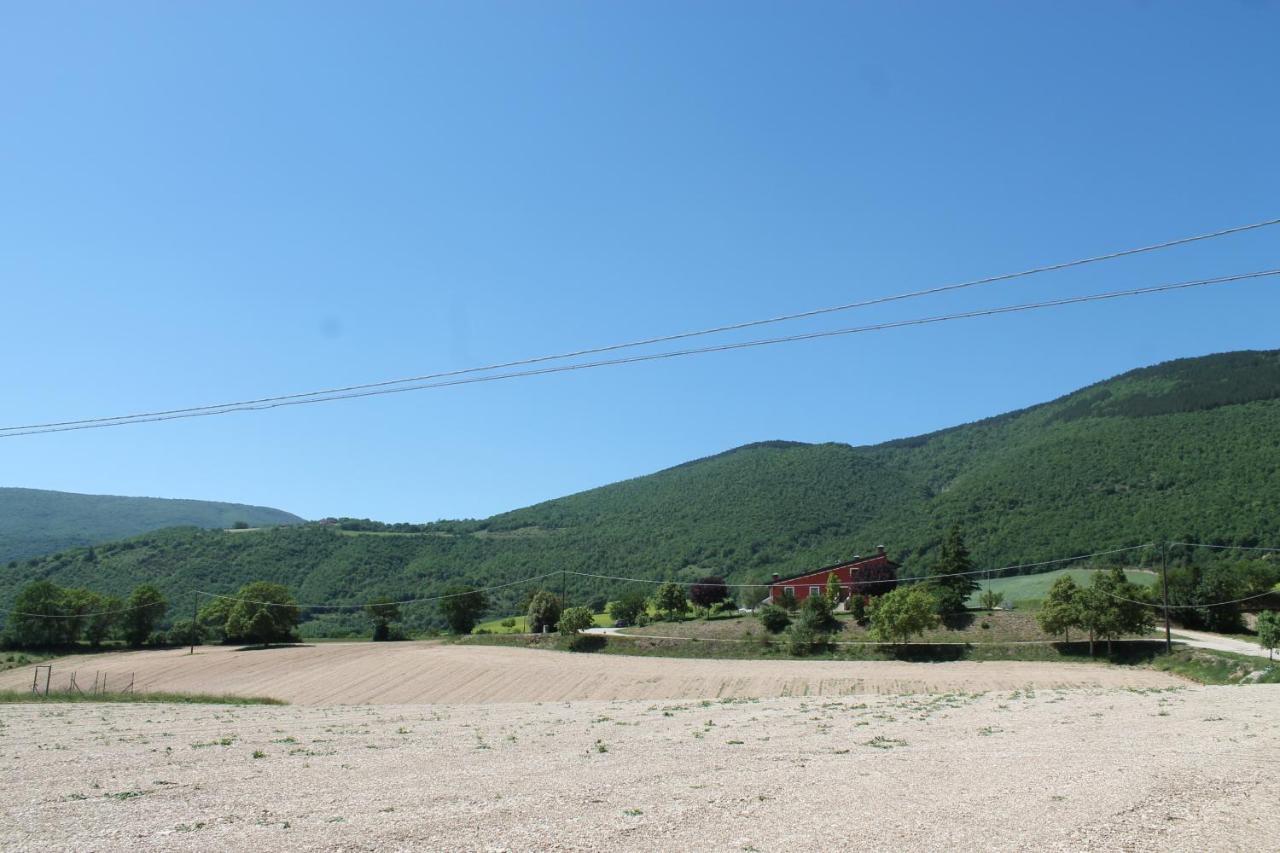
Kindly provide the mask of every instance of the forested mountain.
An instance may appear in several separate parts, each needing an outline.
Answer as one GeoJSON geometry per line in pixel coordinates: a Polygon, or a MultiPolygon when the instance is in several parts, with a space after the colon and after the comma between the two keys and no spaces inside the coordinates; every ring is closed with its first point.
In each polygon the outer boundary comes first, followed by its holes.
{"type": "Polygon", "coordinates": [[[92,545],[159,529],[177,526],[224,528],[241,521],[253,527],[259,526],[302,523],[301,518],[277,509],[220,502],[79,494],[44,490],[0,487],[0,564],[79,546],[92,545]]]}
{"type": "MultiPolygon", "coordinates": [[[[254,578],[283,582],[305,603],[362,603],[380,592],[400,598],[432,595],[454,579],[487,586],[562,569],[645,578],[692,579],[711,572],[745,583],[835,562],[883,545],[913,574],[924,572],[949,524],[960,521],[979,567],[1029,562],[1165,539],[1248,545],[1280,545],[1280,351],[1231,353],[1172,362],[1136,370],[1042,405],[926,435],[866,447],[765,441],[655,473],[478,521],[393,526],[354,521],[240,533],[189,529],[150,533],[96,548],[91,562],[82,548],[7,568],[0,605],[7,604],[20,585],[37,577],[121,594],[143,579],[156,582],[172,599],[186,601],[192,588],[225,593],[254,578]]],[[[569,578],[570,592],[577,598],[617,592],[616,583],[569,578]]],[[[517,587],[498,593],[498,609],[512,607],[523,590],[517,587]]]]}

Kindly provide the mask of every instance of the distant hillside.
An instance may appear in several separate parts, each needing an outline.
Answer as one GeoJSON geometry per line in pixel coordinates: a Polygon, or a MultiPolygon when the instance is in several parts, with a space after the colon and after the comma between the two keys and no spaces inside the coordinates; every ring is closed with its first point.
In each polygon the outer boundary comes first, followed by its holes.
{"type": "MultiPolygon", "coordinates": [[[[1040,560],[1162,539],[1280,545],[1280,351],[1233,353],[1175,361],[1130,372],[1041,405],[926,435],[865,447],[766,441],[644,476],[477,521],[393,527],[353,520],[347,527],[311,525],[251,533],[185,530],[154,533],[97,548],[94,563],[75,550],[7,571],[0,606],[26,581],[37,576],[118,593],[147,578],[175,597],[195,588],[224,593],[256,577],[287,583],[304,603],[359,603],[380,592],[404,598],[434,594],[453,578],[489,585],[562,569],[645,578],[693,578],[712,572],[751,583],[866,553],[882,542],[911,574],[924,572],[950,522],[963,523],[973,556],[983,567],[1040,560]]],[[[569,579],[575,599],[617,592],[614,583],[569,579]]],[[[513,607],[522,590],[515,588],[499,593],[499,608],[513,607]]]]}
{"type": "Polygon", "coordinates": [[[302,519],[289,513],[272,508],[206,501],[93,495],[19,488],[0,488],[0,564],[75,547],[96,544],[166,527],[189,526],[212,528],[229,527],[241,520],[252,526],[302,523],[302,519]]]}

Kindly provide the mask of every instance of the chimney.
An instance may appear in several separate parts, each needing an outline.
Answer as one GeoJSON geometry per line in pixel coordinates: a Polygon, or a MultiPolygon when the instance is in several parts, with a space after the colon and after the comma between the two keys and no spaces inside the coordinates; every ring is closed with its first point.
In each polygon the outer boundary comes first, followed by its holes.
{"type": "Polygon", "coordinates": [[[776,583],[780,581],[780,574],[778,573],[773,573],[772,578],[773,582],[776,583]]]}
{"type": "Polygon", "coordinates": [[[878,554],[882,556],[885,555],[885,545],[878,545],[877,550],[878,554]]]}

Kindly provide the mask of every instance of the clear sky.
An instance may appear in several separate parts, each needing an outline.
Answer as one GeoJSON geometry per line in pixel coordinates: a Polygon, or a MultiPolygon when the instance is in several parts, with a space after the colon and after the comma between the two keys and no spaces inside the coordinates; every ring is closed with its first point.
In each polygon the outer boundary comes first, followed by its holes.
{"type": "MultiPolygon", "coordinates": [[[[782,313],[1019,269],[1280,216],[1280,5],[1262,2],[1084,3],[308,3],[10,3],[0,19],[0,426],[193,405],[451,369],[782,313]]],[[[863,444],[920,433],[1036,403],[1140,365],[1223,350],[1279,347],[1280,283],[1265,282],[642,365],[257,413],[0,440],[0,485],[263,503],[311,517],[348,515],[410,521],[481,516],[629,477],[761,439],[863,444]]],[[[1280,227],[1154,255],[787,326],[803,331],[1280,266],[1280,227]]]]}

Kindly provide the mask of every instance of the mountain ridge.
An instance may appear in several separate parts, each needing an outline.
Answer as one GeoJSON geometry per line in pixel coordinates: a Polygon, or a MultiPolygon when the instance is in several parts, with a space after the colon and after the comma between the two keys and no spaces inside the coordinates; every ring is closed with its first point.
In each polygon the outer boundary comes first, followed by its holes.
{"type": "MultiPolygon", "coordinates": [[[[186,595],[193,589],[224,593],[258,577],[290,585],[302,602],[355,604],[382,593],[398,598],[429,597],[454,580],[490,586],[563,569],[652,580],[720,574],[742,584],[836,562],[884,543],[909,574],[925,572],[948,525],[960,522],[980,567],[1032,562],[1167,539],[1245,545],[1280,544],[1274,506],[1280,506],[1280,351],[1247,351],[1176,360],[1133,370],[1037,405],[906,439],[861,446],[837,443],[757,442],[655,472],[477,520],[391,525],[355,520],[235,534],[218,531],[173,530],[147,534],[99,548],[93,564],[75,550],[32,561],[6,573],[6,599],[21,582],[38,577],[117,592],[143,579],[155,582],[168,594],[186,595]]],[[[569,583],[573,598],[616,594],[617,583],[579,579],[569,583]]],[[[520,589],[499,593],[498,605],[514,608],[520,589]]]]}

